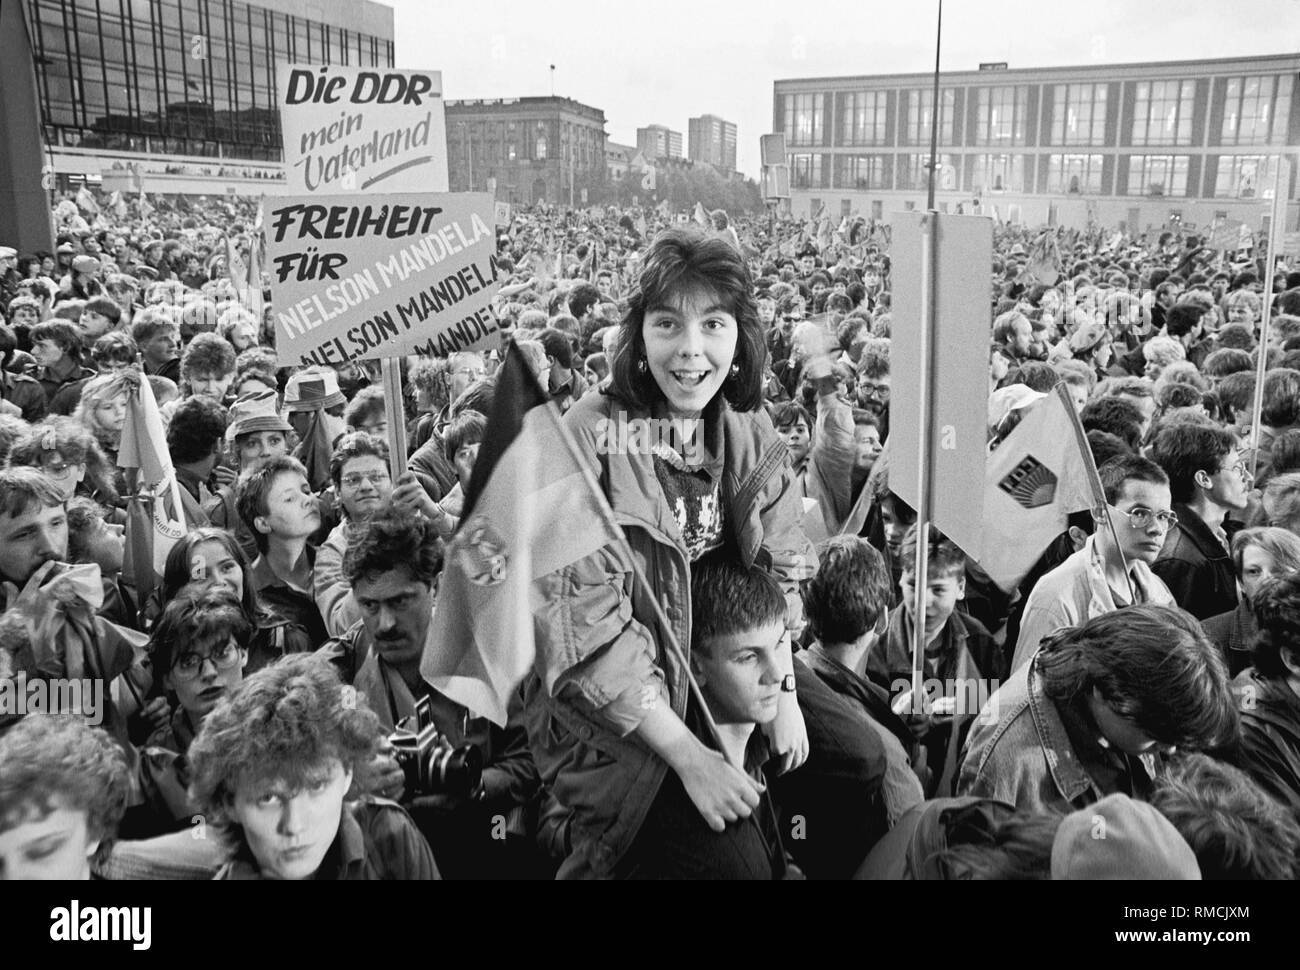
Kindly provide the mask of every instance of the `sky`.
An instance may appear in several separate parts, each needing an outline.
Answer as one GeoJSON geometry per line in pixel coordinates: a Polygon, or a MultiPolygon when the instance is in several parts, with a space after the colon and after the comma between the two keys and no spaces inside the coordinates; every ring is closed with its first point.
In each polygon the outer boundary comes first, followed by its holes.
{"type": "MultiPolygon", "coordinates": [[[[759,136],[772,130],[773,80],[789,78],[933,71],[937,0],[731,0],[650,0],[646,2],[562,0],[523,3],[500,0],[386,0],[394,10],[397,68],[441,70],[445,99],[545,96],[552,93],[550,65],[554,64],[554,93],[604,110],[609,140],[634,146],[636,128],[659,123],[681,132],[686,153],[688,117],[711,113],[738,124],[738,169],[753,177],[759,173],[759,136]]],[[[1288,53],[1300,50],[1300,0],[949,0],[944,6],[941,70],[972,70],[985,61],[1006,61],[1011,68],[1138,62],[1288,53]]]]}

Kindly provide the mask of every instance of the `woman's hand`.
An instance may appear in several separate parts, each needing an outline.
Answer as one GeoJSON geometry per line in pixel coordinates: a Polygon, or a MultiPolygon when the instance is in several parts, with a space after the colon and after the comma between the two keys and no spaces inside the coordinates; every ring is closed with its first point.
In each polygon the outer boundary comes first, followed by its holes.
{"type": "Polygon", "coordinates": [[[796,692],[782,692],[779,699],[777,717],[763,727],[763,731],[770,744],[773,754],[780,758],[779,773],[783,774],[798,768],[809,758],[810,748],[805,721],[798,704],[796,692]]]}
{"type": "Polygon", "coordinates": [[[727,824],[751,816],[765,788],[748,775],[729,764],[721,754],[698,744],[697,749],[677,770],[686,792],[710,828],[716,832],[723,832],[727,824]]]}

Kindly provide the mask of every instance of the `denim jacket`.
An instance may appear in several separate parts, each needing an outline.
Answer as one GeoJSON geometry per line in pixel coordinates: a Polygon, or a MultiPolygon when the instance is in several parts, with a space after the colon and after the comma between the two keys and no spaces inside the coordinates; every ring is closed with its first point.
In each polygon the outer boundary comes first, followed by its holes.
{"type": "MultiPolygon", "coordinates": [[[[535,582],[534,619],[538,675],[527,692],[529,735],[538,769],[558,800],[571,812],[571,853],[560,868],[560,878],[609,876],[636,836],[669,768],[634,732],[652,704],[663,702],[684,718],[688,691],[686,674],[668,655],[653,608],[636,587],[627,550],[612,545],[535,582]]],[[[704,414],[708,469],[718,478],[729,530],[746,564],[765,556],[786,592],[791,626],[800,624],[798,582],[815,572],[816,558],[800,527],[801,504],[786,448],[765,412],[735,413],[724,404],[704,414]]],[[[563,418],[591,463],[635,559],[686,656],[691,642],[690,570],[688,556],[647,450],[625,454],[600,454],[603,423],[650,417],[603,393],[587,393],[563,418]]]]}
{"type": "MultiPolygon", "coordinates": [[[[971,728],[964,749],[957,788],[959,794],[995,798],[1015,805],[1019,810],[1068,812],[1090,805],[1111,792],[1103,789],[1094,779],[1076,751],[1054,702],[1046,694],[1033,657],[1016,671],[990,699],[971,728]]],[[[1131,760],[1141,763],[1137,770],[1154,777],[1154,757],[1145,755],[1131,760]]]]}

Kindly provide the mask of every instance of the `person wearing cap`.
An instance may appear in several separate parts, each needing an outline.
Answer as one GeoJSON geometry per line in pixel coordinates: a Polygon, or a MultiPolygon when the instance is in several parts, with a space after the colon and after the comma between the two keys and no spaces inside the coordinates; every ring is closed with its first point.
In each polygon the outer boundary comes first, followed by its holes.
{"type": "Polygon", "coordinates": [[[993,694],[971,728],[962,756],[957,793],[1002,799],[1021,809],[1071,811],[1091,805],[1112,793],[1148,798],[1161,758],[1180,750],[1213,750],[1236,739],[1238,720],[1224,661],[1192,617],[1173,607],[1142,605],[1107,613],[1055,634],[993,694]]]}
{"type": "Polygon", "coordinates": [[[1116,792],[1083,809],[1072,813],[1061,822],[1052,845],[1051,860],[1051,880],[1201,880],[1201,873],[1196,854],[1174,825],[1152,806],[1116,792]]]}
{"type": "Polygon", "coordinates": [[[340,388],[337,374],[329,367],[309,367],[290,376],[284,392],[283,409],[292,428],[304,440],[309,432],[314,412],[320,412],[328,419],[325,423],[331,441],[346,430],[344,411],[347,401],[340,388]]]}
{"type": "Polygon", "coordinates": [[[1102,323],[1093,322],[1081,326],[1069,337],[1068,348],[1072,358],[1081,361],[1093,370],[1099,380],[1107,377],[1109,367],[1113,354],[1109,331],[1102,323]]]}
{"type": "Polygon", "coordinates": [[[61,240],[56,249],[56,264],[55,271],[65,276],[71,272],[73,259],[79,252],[67,236],[61,236],[61,240]]]}
{"type": "Polygon", "coordinates": [[[90,255],[79,255],[72,258],[70,271],[61,283],[57,300],[77,299],[86,300],[102,294],[103,288],[97,277],[102,269],[99,260],[90,255]]]}
{"type": "Polygon", "coordinates": [[[0,312],[6,312],[10,302],[18,294],[18,284],[21,277],[17,270],[17,251],[11,247],[0,245],[0,312]]]}
{"type": "MultiPolygon", "coordinates": [[[[288,455],[292,428],[276,410],[276,394],[267,390],[240,397],[230,408],[226,439],[239,472],[246,472],[269,458],[288,455]]],[[[234,485],[221,485],[202,508],[212,525],[232,531],[250,561],[258,555],[258,547],[251,530],[237,511],[234,485]]]]}
{"type": "Polygon", "coordinates": [[[334,444],[346,430],[344,412],[347,401],[339,387],[337,374],[328,367],[311,367],[291,375],[285,390],[283,409],[289,423],[302,441],[292,453],[306,466],[309,484],[323,497],[321,506],[322,532],[317,541],[322,541],[338,523],[340,515],[336,497],[330,489],[332,483],[330,467],[334,444]]]}

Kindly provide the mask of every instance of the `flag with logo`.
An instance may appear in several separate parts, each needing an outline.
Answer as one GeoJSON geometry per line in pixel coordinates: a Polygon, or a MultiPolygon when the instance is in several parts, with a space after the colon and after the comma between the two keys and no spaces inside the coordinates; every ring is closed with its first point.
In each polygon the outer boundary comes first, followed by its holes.
{"type": "Polygon", "coordinates": [[[694,221],[699,225],[707,229],[712,228],[712,222],[707,212],[701,203],[697,202],[694,207],[693,214],[694,221]]]}
{"type": "Polygon", "coordinates": [[[424,680],[474,713],[504,727],[511,695],[533,667],[535,652],[533,617],[533,582],[623,538],[591,473],[578,457],[569,432],[531,372],[520,350],[512,343],[501,366],[488,424],[467,492],[461,523],[448,548],[434,613],[434,632],[419,668],[424,680]]]}
{"type": "Polygon", "coordinates": [[[1107,504],[1086,437],[1063,382],[1050,394],[1029,407],[1027,414],[990,455],[986,466],[982,541],[978,563],[1004,591],[1013,591],[1050,544],[1067,529],[1068,515],[1107,504]]]}
{"type": "Polygon", "coordinates": [[[179,485],[167,444],[163,423],[152,388],[147,379],[140,375],[127,396],[127,414],[118,455],[118,465],[134,475],[126,527],[127,562],[123,570],[134,582],[138,601],[142,604],[158,583],[171,547],[184,536],[187,530],[179,485]]]}

